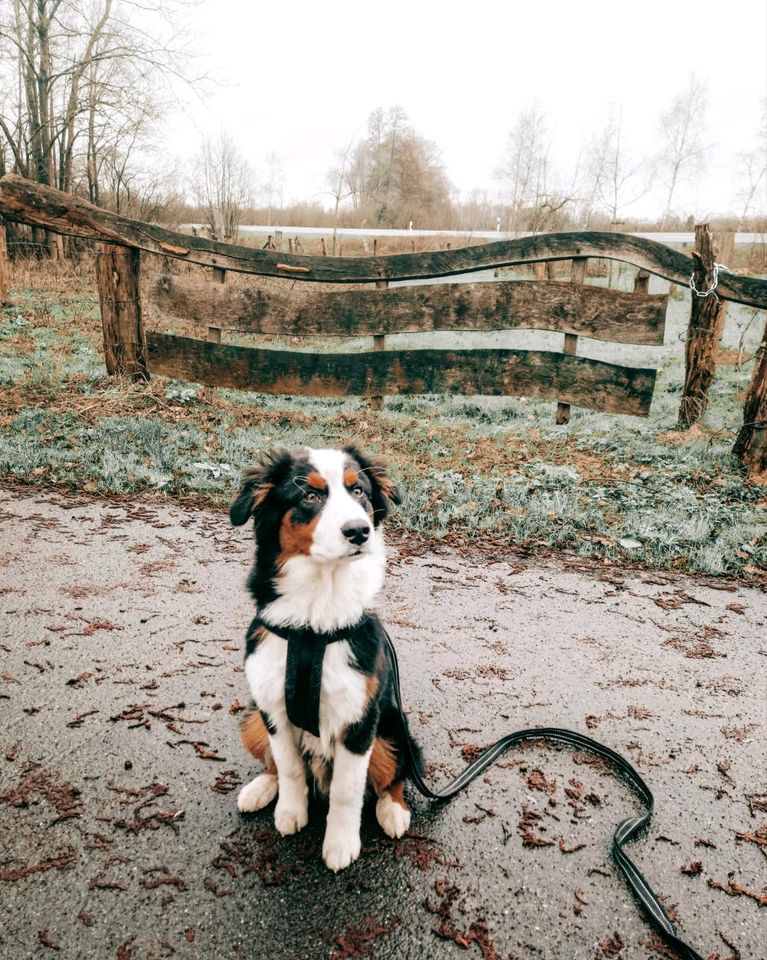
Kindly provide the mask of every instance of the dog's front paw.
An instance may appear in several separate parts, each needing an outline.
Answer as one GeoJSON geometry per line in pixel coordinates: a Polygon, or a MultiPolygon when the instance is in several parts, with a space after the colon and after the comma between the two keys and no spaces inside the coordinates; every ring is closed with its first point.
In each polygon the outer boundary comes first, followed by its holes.
{"type": "Polygon", "coordinates": [[[285,798],[281,795],[276,805],[274,821],[277,831],[284,837],[298,832],[308,824],[308,801],[306,797],[285,798]]]}
{"type": "Polygon", "coordinates": [[[402,837],[410,826],[411,814],[408,808],[394,801],[388,793],[384,793],[376,803],[376,817],[381,828],[388,836],[396,839],[402,837]]]}
{"type": "Polygon", "coordinates": [[[257,811],[267,806],[277,794],[278,788],[277,776],[273,774],[262,773],[240,790],[237,800],[238,807],[241,812],[248,813],[257,811]]]}
{"type": "Polygon", "coordinates": [[[340,830],[329,827],[326,832],[323,845],[323,859],[327,867],[333,871],[337,872],[347,867],[359,857],[361,846],[359,830],[353,831],[340,829],[340,830]]]}

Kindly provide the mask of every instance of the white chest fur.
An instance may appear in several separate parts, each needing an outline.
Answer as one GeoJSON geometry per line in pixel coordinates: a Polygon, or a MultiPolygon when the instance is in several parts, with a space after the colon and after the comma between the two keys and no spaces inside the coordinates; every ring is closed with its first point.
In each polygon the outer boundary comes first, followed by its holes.
{"type": "Polygon", "coordinates": [[[331,631],[357,622],[365,610],[370,608],[380,591],[383,584],[385,569],[385,546],[381,530],[374,532],[369,553],[361,558],[331,563],[318,562],[312,557],[294,556],[285,563],[276,581],[279,597],[263,608],[263,616],[277,626],[310,626],[318,632],[331,631]]]}
{"type": "MultiPolygon", "coordinates": [[[[327,645],[323,662],[320,698],[319,718],[320,740],[304,733],[305,744],[314,752],[319,752],[327,757],[332,756],[333,743],[349,725],[361,719],[367,698],[366,677],[350,665],[351,653],[348,642],[338,641],[327,645]]],[[[269,632],[245,662],[245,671],[254,700],[269,716],[278,728],[288,723],[285,702],[285,680],[288,641],[269,632]]]]}

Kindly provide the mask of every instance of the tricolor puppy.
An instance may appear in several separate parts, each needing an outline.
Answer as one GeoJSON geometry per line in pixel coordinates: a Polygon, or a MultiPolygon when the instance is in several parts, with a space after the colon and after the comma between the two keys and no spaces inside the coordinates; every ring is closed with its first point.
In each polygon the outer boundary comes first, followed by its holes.
{"type": "Polygon", "coordinates": [[[270,452],[259,466],[244,471],[241,491],[229,514],[234,525],[254,520],[257,557],[248,581],[258,612],[246,636],[245,671],[254,701],[243,722],[241,732],[244,745],[265,769],[239,792],[238,807],[245,812],[260,810],[276,797],[275,826],[282,835],[294,834],[308,823],[309,782],[330,801],[322,857],[329,868],[337,872],[356,860],[360,851],[360,821],[366,791],[377,796],[376,817],[386,835],[399,838],[409,828],[410,812],[402,793],[410,762],[406,744],[407,731],[393,702],[391,673],[380,622],[372,611],[384,580],[385,556],[382,522],[399,495],[383,464],[349,445],[342,450],[316,449],[270,452]]]}

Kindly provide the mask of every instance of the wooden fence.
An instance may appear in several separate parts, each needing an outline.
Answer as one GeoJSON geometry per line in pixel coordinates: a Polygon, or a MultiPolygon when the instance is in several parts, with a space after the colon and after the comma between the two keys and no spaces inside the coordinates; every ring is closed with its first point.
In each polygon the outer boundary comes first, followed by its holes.
{"type": "MultiPolygon", "coordinates": [[[[588,232],[541,235],[443,251],[354,258],[308,256],[223,243],[179,233],[109,213],[82,200],[11,174],[0,179],[0,217],[97,242],[97,281],[101,303],[107,370],[140,378],[156,373],[216,386],[298,395],[358,395],[374,399],[393,394],[454,393],[469,395],[523,395],[558,401],[557,422],[566,423],[570,404],[616,413],[648,415],[655,382],[655,369],[624,366],[576,356],[579,336],[642,345],[663,344],[667,296],[647,293],[650,272],[686,287],[693,275],[697,289],[706,290],[713,275],[714,254],[707,226],[697,228],[693,259],[656,242],[621,234],[588,232]],[[524,329],[564,332],[564,352],[502,349],[386,349],[386,335],[411,332],[524,329]],[[164,308],[209,331],[207,340],[144,332],[139,286],[140,250],[213,268],[215,283],[167,273],[149,279],[153,298],[164,308]],[[320,353],[232,346],[222,343],[222,330],[289,336],[374,336],[374,350],[362,353],[320,353]],[[536,265],[535,281],[419,285],[386,289],[391,281],[432,279],[521,264],[536,265]],[[286,291],[224,284],[227,270],[309,283],[372,285],[368,288],[322,290],[296,300],[286,291]],[[588,258],[623,260],[638,268],[633,294],[585,285],[588,258]],[[544,280],[546,265],[559,261],[571,261],[570,283],[544,280]]],[[[694,298],[686,345],[686,377],[679,419],[685,427],[704,411],[727,299],[759,308],[767,307],[767,281],[721,272],[715,296],[694,298]]],[[[746,404],[746,418],[735,448],[753,472],[767,471],[767,363],[763,346],[746,404]]],[[[0,236],[0,295],[2,291],[2,240],[0,236]]]]}

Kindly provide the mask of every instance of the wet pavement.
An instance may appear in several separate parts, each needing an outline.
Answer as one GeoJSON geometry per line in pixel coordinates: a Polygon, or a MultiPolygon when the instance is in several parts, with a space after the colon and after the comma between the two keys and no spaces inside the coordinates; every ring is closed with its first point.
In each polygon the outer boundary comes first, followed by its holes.
{"type": "MultiPolygon", "coordinates": [[[[320,862],[324,810],[318,804],[304,833],[284,840],[274,831],[271,810],[245,817],[236,811],[236,791],[258,768],[238,744],[238,718],[248,695],[242,668],[242,638],[253,609],[243,586],[253,548],[249,531],[231,529],[224,515],[139,500],[119,502],[36,492],[0,491],[0,731],[0,816],[2,820],[0,954],[3,958],[291,958],[570,958],[635,960],[673,956],[646,924],[608,857],[612,830],[640,804],[603,763],[569,748],[537,745],[513,750],[453,802],[434,807],[414,795],[412,831],[401,842],[386,839],[368,813],[363,828],[363,855],[350,869],[333,876],[320,862]]],[[[588,733],[632,759],[655,793],[657,809],[650,833],[630,851],[702,957],[759,960],[767,955],[767,831],[766,736],[767,596],[758,589],[648,572],[440,550],[417,552],[405,541],[393,544],[382,612],[399,651],[406,702],[435,784],[455,773],[486,743],[520,726],[561,725],[588,733]]]]}

